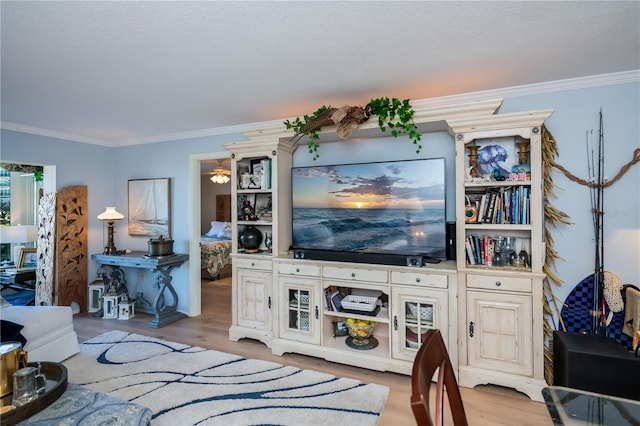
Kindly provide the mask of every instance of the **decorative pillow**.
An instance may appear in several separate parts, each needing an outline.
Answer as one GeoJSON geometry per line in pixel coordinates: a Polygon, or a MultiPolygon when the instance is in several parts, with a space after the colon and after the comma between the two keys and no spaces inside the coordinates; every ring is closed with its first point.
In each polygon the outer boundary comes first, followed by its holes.
{"type": "Polygon", "coordinates": [[[222,228],[217,236],[219,237],[217,238],[231,239],[232,237],[232,230],[231,223],[227,222],[224,222],[222,228]]]}
{"type": "Polygon", "coordinates": [[[224,228],[225,222],[213,221],[211,223],[211,227],[210,229],[205,235],[209,237],[218,237],[220,233],[224,228]]]}
{"type": "Polygon", "coordinates": [[[27,341],[25,337],[20,333],[24,326],[5,320],[0,320],[1,325],[1,329],[0,340],[3,342],[16,341],[20,342],[24,346],[27,341]]]}

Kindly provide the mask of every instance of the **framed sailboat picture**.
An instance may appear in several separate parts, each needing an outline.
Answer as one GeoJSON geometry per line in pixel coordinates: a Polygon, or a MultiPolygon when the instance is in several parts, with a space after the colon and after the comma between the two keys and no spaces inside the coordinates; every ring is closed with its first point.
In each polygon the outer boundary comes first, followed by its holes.
{"type": "Polygon", "coordinates": [[[128,180],[128,235],[171,237],[170,196],[170,178],[157,178],[153,179],[134,179],[128,180]]]}

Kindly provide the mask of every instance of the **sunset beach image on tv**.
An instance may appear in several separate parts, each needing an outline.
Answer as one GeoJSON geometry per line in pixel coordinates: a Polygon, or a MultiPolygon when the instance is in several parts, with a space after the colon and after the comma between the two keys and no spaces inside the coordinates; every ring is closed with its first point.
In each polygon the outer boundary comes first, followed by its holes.
{"type": "Polygon", "coordinates": [[[421,255],[440,258],[445,258],[445,158],[427,159],[321,166],[293,167],[292,172],[292,203],[293,249],[405,255],[421,255]]]}

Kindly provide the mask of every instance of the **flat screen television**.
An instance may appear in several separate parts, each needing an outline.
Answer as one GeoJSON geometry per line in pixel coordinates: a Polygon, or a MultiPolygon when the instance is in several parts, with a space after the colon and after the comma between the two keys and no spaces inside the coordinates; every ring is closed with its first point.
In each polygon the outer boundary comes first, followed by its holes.
{"type": "Polygon", "coordinates": [[[445,158],[431,158],[410,160],[297,167],[292,167],[292,243],[295,258],[299,258],[399,265],[407,265],[418,257],[428,260],[446,259],[445,177],[445,158]]]}

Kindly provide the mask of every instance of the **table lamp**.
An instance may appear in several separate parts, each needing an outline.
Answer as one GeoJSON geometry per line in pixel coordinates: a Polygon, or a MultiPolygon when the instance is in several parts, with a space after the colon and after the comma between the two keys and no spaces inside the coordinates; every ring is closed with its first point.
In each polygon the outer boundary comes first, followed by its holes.
{"type": "MultiPolygon", "coordinates": [[[[0,244],[12,244],[16,243],[18,244],[36,242],[38,231],[36,226],[32,225],[17,225],[13,226],[0,226],[0,244]]],[[[16,246],[13,251],[17,251],[23,247],[21,246],[16,246]]]]}
{"type": "Polygon", "coordinates": [[[108,231],[108,241],[103,254],[112,255],[116,254],[117,250],[114,244],[113,236],[114,230],[114,224],[116,220],[120,220],[124,218],[123,214],[117,212],[115,207],[106,207],[105,211],[97,216],[98,219],[107,223],[108,231]]]}

